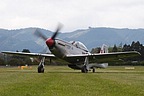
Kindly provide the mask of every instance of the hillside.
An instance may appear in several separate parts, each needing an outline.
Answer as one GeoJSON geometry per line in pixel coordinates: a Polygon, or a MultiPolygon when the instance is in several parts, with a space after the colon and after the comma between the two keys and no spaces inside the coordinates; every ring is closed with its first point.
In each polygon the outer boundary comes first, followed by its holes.
{"type": "MultiPolygon", "coordinates": [[[[58,38],[69,41],[77,40],[83,42],[88,48],[90,50],[95,47],[99,47],[103,44],[107,44],[108,46],[112,46],[115,44],[119,45],[120,43],[125,44],[131,44],[132,41],[140,41],[143,45],[144,43],[144,38],[143,40],[144,34],[144,29],[124,29],[106,28],[88,28],[90,29],[79,30],[73,31],[75,32],[64,33],[60,33],[57,38],[58,38]]],[[[45,42],[39,38],[34,36],[33,32],[37,29],[35,28],[24,28],[26,29],[8,30],[4,29],[0,29],[0,51],[14,51],[18,50],[21,51],[24,49],[28,49],[32,52],[42,52],[46,47],[45,42]]],[[[43,29],[38,29],[48,37],[49,37],[54,33],[50,31],[43,29]]]]}

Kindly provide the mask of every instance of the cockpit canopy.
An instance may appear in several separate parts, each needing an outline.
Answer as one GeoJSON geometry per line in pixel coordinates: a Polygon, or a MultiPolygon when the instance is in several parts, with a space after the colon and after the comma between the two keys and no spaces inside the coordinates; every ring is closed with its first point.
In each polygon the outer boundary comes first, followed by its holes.
{"type": "Polygon", "coordinates": [[[78,48],[82,49],[83,50],[88,51],[88,50],[84,44],[78,41],[70,41],[70,43],[78,48]]]}

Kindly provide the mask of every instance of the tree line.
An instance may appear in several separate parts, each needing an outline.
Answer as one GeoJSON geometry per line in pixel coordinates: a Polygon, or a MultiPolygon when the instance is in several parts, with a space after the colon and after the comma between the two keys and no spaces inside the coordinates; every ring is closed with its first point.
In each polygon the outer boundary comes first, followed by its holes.
{"type": "MultiPolygon", "coordinates": [[[[35,57],[31,58],[28,56],[13,55],[5,54],[0,54],[0,65],[15,66],[22,66],[29,65],[27,66],[32,65],[38,65],[40,62],[42,57],[35,57]]],[[[51,60],[48,58],[46,58],[45,61],[45,65],[63,65],[67,63],[62,61],[60,59],[56,60],[55,59],[51,60]]],[[[30,50],[28,49],[23,49],[21,52],[30,53],[30,50]]],[[[18,50],[15,52],[19,52],[18,50]]]]}
{"type": "MultiPolygon", "coordinates": [[[[131,44],[124,44],[122,47],[122,44],[121,44],[117,46],[116,43],[113,47],[109,47],[108,50],[110,52],[121,52],[132,51],[136,51],[140,53],[141,55],[141,56],[133,58],[125,59],[125,62],[120,62],[120,64],[125,65],[126,62],[128,65],[132,65],[130,64],[135,65],[144,65],[144,48],[143,44],[142,44],[138,41],[135,42],[134,40],[131,44]],[[130,62],[133,61],[135,62],[130,62]]],[[[98,48],[93,48],[91,51],[91,53],[99,53],[101,49],[100,47],[96,47],[98,48]]],[[[117,63],[119,62],[114,62],[117,63]]]]}
{"type": "MultiPolygon", "coordinates": [[[[133,51],[138,51],[141,55],[142,56],[132,59],[125,59],[125,62],[113,62],[118,64],[116,65],[127,65],[124,63],[128,63],[126,64],[131,65],[132,62],[130,61],[138,61],[136,62],[132,64],[135,65],[135,63],[137,63],[136,65],[144,65],[144,48],[143,44],[142,44],[138,41],[136,42],[134,41],[130,44],[124,44],[122,47],[122,44],[119,44],[117,47],[116,43],[113,47],[109,47],[108,50],[110,52],[118,52],[133,51]]],[[[18,66],[27,65],[25,64],[30,65],[38,65],[39,61],[40,63],[40,58],[36,58],[30,59],[29,57],[25,56],[9,55],[0,55],[0,65],[4,65],[8,64],[12,66],[12,65],[16,66],[14,65],[18,66]]],[[[44,60],[46,61],[45,64],[47,65],[52,64],[57,65],[57,63],[59,64],[63,64],[63,62],[59,60],[52,60],[52,61],[48,59],[44,60]]],[[[101,48],[99,47],[95,47],[97,48],[92,48],[91,53],[100,53],[101,48]]],[[[23,49],[22,52],[26,52],[29,53],[31,52],[27,49],[23,49]]],[[[114,65],[116,64],[112,64],[110,65],[114,65]]]]}

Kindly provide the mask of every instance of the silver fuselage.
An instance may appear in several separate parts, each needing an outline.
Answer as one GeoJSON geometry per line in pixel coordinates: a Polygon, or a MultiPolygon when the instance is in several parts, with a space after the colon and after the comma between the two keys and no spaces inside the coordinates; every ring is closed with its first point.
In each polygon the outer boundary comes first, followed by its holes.
{"type": "Polygon", "coordinates": [[[86,54],[90,54],[90,52],[86,49],[79,48],[79,47],[72,44],[68,42],[57,39],[55,41],[55,45],[52,49],[51,47],[50,50],[56,57],[63,58],[68,55],[73,55],[86,54]]]}
{"type": "MultiPolygon", "coordinates": [[[[52,53],[57,57],[66,61],[75,66],[74,67],[73,69],[81,69],[82,65],[83,66],[85,58],[72,58],[74,59],[70,58],[70,59],[66,57],[69,55],[89,55],[91,54],[85,46],[81,43],[83,47],[80,48],[80,46],[77,46],[69,42],[64,41],[62,40],[56,39],[55,41],[55,45],[51,48],[49,48],[52,53]]],[[[104,63],[100,64],[96,63],[91,63],[93,64],[89,64],[90,69],[91,68],[95,67],[96,68],[106,68],[108,65],[108,63],[104,63]]]]}

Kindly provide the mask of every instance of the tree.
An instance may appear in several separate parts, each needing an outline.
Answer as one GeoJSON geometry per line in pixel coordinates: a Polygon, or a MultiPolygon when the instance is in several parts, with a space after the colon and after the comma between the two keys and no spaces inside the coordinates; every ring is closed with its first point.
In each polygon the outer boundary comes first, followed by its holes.
{"type": "Polygon", "coordinates": [[[17,66],[22,65],[20,66],[25,65],[23,60],[22,59],[12,58],[12,59],[8,61],[8,65],[15,66],[17,66]]]}
{"type": "Polygon", "coordinates": [[[4,60],[0,58],[0,65],[5,65],[4,60]]]}
{"type": "Polygon", "coordinates": [[[95,48],[92,48],[91,53],[100,53],[101,48],[99,47],[95,48]]]}
{"type": "MultiPolygon", "coordinates": [[[[33,64],[32,63],[29,57],[21,56],[20,56],[24,63],[29,65],[33,64]]],[[[29,49],[23,49],[23,51],[21,52],[30,53],[29,49]]]]}
{"type": "Polygon", "coordinates": [[[131,50],[133,51],[137,50],[136,51],[140,52],[143,46],[142,43],[141,45],[139,41],[135,42],[133,41],[131,45],[131,50]]]}
{"type": "Polygon", "coordinates": [[[131,46],[126,44],[125,44],[122,49],[123,52],[127,51],[131,51],[130,47],[131,49],[131,46]]]}
{"type": "Polygon", "coordinates": [[[116,45],[115,44],[112,50],[112,52],[118,52],[118,49],[116,45]]]}
{"type": "Polygon", "coordinates": [[[141,56],[142,57],[136,57],[135,59],[139,61],[140,61],[144,60],[144,46],[142,44],[141,45],[139,41],[135,42],[134,40],[131,44],[132,45],[127,45],[126,43],[123,47],[123,51],[136,51],[140,52],[141,56]]]}

